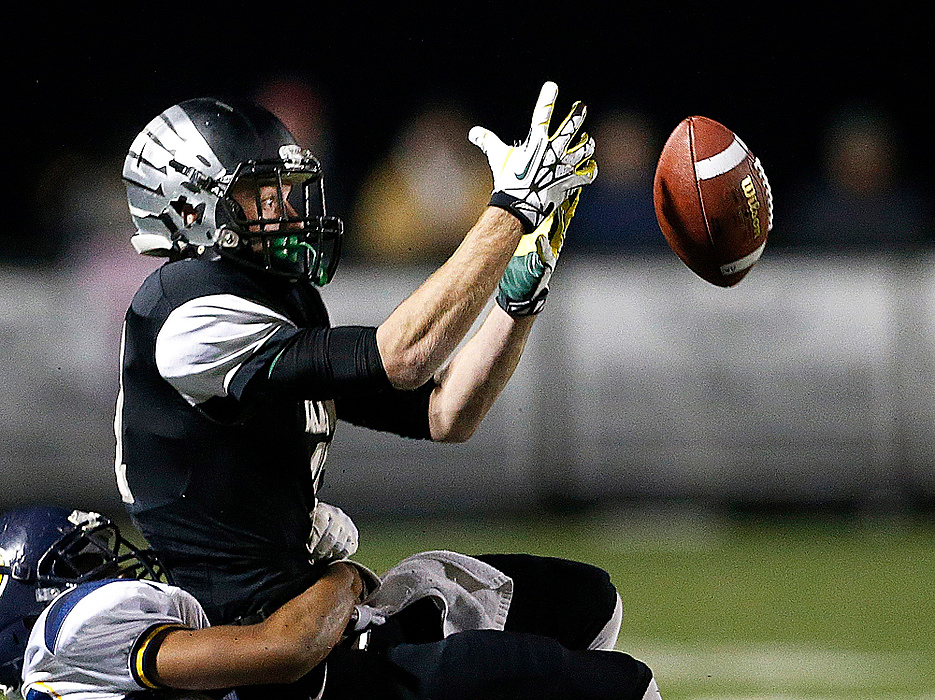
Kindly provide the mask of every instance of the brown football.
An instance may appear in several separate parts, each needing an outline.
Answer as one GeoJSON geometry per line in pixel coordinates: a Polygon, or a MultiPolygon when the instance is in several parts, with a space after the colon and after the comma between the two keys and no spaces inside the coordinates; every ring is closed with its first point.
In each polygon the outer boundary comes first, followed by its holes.
{"type": "Polygon", "coordinates": [[[715,285],[728,287],[738,284],[762,255],[773,220],[773,205],[771,189],[761,163],[732,131],[714,120],[700,116],[691,116],[679,123],[667,140],[659,159],[654,180],[654,204],[657,219],[665,239],[683,262],[700,277],[715,285]]]}

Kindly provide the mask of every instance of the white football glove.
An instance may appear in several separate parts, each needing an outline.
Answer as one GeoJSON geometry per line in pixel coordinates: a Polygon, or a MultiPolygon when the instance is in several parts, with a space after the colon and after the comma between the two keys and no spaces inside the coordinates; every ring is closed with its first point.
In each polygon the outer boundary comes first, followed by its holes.
{"type": "Polygon", "coordinates": [[[578,133],[586,114],[586,107],[580,102],[575,102],[568,116],[550,137],[548,130],[558,90],[556,83],[546,82],[541,89],[528,136],[522,144],[508,147],[495,134],[477,125],[469,131],[468,139],[486,154],[493,176],[493,192],[489,204],[506,209],[522,220],[526,234],[530,233],[567,197],[569,192],[593,181],[597,174],[597,165],[593,158],[595,143],[585,132],[578,133]]]}
{"type": "Polygon", "coordinates": [[[312,513],[312,527],[307,543],[307,547],[312,562],[326,561],[345,558],[354,554],[358,547],[358,531],[352,520],[339,508],[320,501],[312,513]]]}
{"type": "Polygon", "coordinates": [[[496,301],[510,316],[521,317],[539,313],[543,307],[549,290],[550,279],[564,243],[565,233],[577,207],[581,190],[577,189],[551,213],[543,221],[533,232],[523,235],[500,281],[496,301]]]}

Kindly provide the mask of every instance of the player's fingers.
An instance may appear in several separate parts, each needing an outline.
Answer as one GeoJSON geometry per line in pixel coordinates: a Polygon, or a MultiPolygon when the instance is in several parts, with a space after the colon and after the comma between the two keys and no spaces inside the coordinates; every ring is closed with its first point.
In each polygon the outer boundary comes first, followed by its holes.
{"type": "Polygon", "coordinates": [[[579,130],[587,114],[587,107],[581,102],[577,100],[573,105],[567,116],[556,129],[550,139],[558,144],[560,143],[567,144],[579,130]]]}
{"type": "Polygon", "coordinates": [[[469,130],[468,137],[469,141],[483,150],[484,150],[484,142],[486,139],[492,132],[480,126],[474,126],[469,130]]]}
{"type": "Polygon", "coordinates": [[[570,222],[574,215],[580,193],[580,188],[576,188],[569,196],[559,207],[557,211],[556,225],[553,228],[550,237],[551,248],[556,259],[557,259],[564,245],[565,235],[570,222]]]}
{"type": "Polygon", "coordinates": [[[582,131],[579,135],[576,142],[565,150],[566,155],[573,156],[580,162],[585,160],[593,156],[595,148],[595,141],[587,133],[582,131]]]}
{"type": "Polygon", "coordinates": [[[576,208],[580,200],[581,188],[579,187],[571,190],[567,197],[561,204],[558,209],[558,224],[556,227],[556,232],[561,232],[562,237],[576,211],[576,208]]]}
{"type": "Polygon", "coordinates": [[[486,153],[491,146],[495,147],[502,144],[497,136],[487,129],[480,126],[473,126],[468,133],[468,140],[486,153]]]}
{"type": "Polygon", "coordinates": [[[343,542],[341,542],[338,555],[341,558],[352,556],[358,550],[358,540],[355,532],[353,533],[348,533],[349,536],[345,538],[343,542]]]}
{"type": "Polygon", "coordinates": [[[536,243],[538,255],[540,260],[544,266],[553,269],[556,259],[551,243],[545,235],[542,235],[537,238],[536,243]]]}
{"type": "Polygon", "coordinates": [[[475,126],[470,131],[468,137],[470,141],[484,152],[493,170],[495,166],[501,167],[505,161],[510,147],[505,144],[492,132],[480,126],[475,126]]]}
{"type": "Polygon", "coordinates": [[[315,550],[319,552],[327,552],[334,544],[334,524],[330,517],[321,531],[321,535],[315,545],[315,550]]]}
{"type": "Polygon", "coordinates": [[[346,525],[342,531],[341,542],[346,549],[356,551],[358,540],[358,530],[351,520],[348,518],[346,525]]]}
{"type": "Polygon", "coordinates": [[[542,86],[533,115],[531,126],[531,135],[546,135],[556,100],[558,91],[558,85],[551,81],[547,81],[542,86]]]}
{"type": "Polygon", "coordinates": [[[590,158],[580,163],[575,167],[574,174],[574,178],[578,185],[590,184],[596,179],[598,172],[598,166],[597,162],[594,158],[590,158]]]}

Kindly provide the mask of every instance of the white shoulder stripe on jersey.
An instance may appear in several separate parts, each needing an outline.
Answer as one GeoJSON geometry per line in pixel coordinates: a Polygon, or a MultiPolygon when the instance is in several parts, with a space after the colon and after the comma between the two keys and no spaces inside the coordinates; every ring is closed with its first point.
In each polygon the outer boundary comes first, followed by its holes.
{"type": "MultiPolygon", "coordinates": [[[[115,443],[115,472],[118,489],[124,504],[134,504],[135,500],[126,477],[126,465],[123,460],[123,422],[124,398],[123,374],[121,370],[119,377],[118,392],[116,402],[114,425],[115,443]]],[[[126,323],[124,322],[121,334],[119,354],[119,367],[123,368],[126,346],[126,323]]]]}
{"type": "Polygon", "coordinates": [[[695,162],[695,172],[697,180],[706,180],[728,172],[741,163],[748,154],[746,147],[740,139],[735,136],[734,140],[727,148],[711,157],[695,162]]]}
{"type": "Polygon", "coordinates": [[[196,405],[214,397],[227,397],[229,384],[241,366],[262,348],[265,343],[281,328],[295,328],[294,324],[286,317],[264,306],[231,294],[220,294],[196,298],[181,305],[171,312],[157,335],[155,347],[155,358],[160,374],[182,394],[190,404],[196,405]]]}

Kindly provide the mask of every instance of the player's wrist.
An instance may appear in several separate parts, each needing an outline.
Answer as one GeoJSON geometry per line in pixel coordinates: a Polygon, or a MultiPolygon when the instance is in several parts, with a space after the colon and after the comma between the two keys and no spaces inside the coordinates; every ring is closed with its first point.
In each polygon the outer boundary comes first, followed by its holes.
{"type": "Polygon", "coordinates": [[[496,298],[497,305],[509,315],[515,319],[523,318],[538,315],[544,307],[549,288],[545,288],[532,298],[523,300],[519,300],[512,298],[505,290],[501,282],[496,298]]]}
{"type": "Polygon", "coordinates": [[[491,196],[488,205],[495,208],[500,209],[512,215],[521,225],[523,229],[523,233],[527,234],[534,230],[536,224],[532,221],[521,211],[517,205],[523,201],[518,198],[501,191],[494,191],[491,196]]]}
{"type": "Polygon", "coordinates": [[[362,602],[366,600],[380,587],[381,583],[380,578],[372,571],[367,567],[355,561],[348,559],[342,559],[331,562],[328,566],[330,570],[335,567],[351,569],[353,570],[355,590],[357,597],[357,602],[362,602]]]}
{"type": "Polygon", "coordinates": [[[479,218],[479,222],[489,227],[493,227],[503,231],[515,234],[517,237],[523,235],[524,231],[522,219],[515,213],[506,208],[493,204],[489,204],[479,218]]]}
{"type": "Polygon", "coordinates": [[[344,637],[353,634],[357,629],[360,619],[360,610],[359,605],[355,605],[351,610],[344,632],[344,637]]]}
{"type": "Polygon", "coordinates": [[[532,318],[538,315],[544,307],[546,298],[545,293],[542,296],[531,302],[511,302],[500,295],[497,296],[497,302],[501,309],[510,316],[515,319],[532,318]]]}

